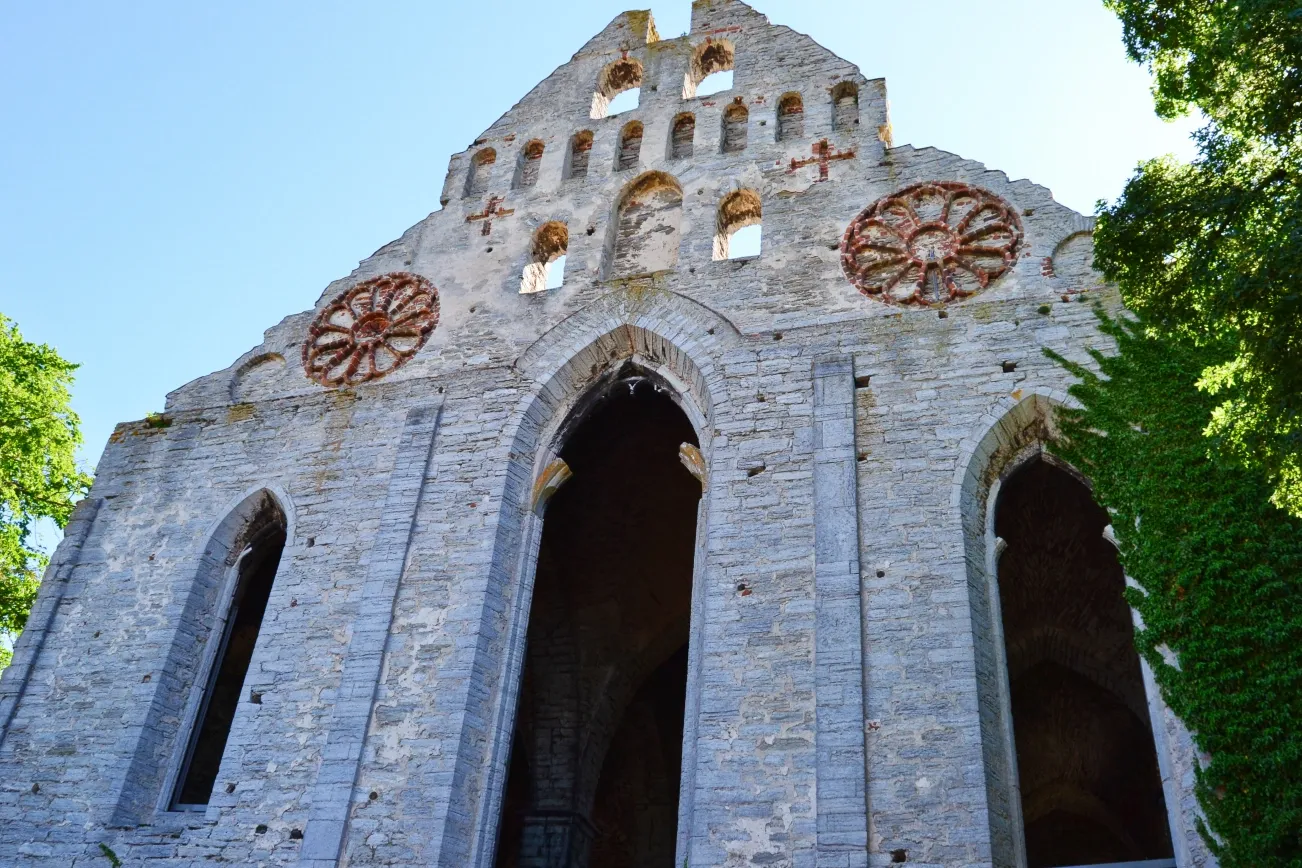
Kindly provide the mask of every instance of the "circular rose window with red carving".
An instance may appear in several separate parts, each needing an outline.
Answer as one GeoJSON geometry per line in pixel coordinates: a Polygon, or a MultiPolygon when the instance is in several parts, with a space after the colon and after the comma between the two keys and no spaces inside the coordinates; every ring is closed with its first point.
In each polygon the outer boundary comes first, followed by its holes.
{"type": "Polygon", "coordinates": [[[366,280],[338,296],[319,313],[309,328],[303,351],[303,363],[308,378],[327,386],[355,385],[379,378],[402,366],[421,349],[439,321],[439,304],[437,290],[427,279],[411,273],[397,272],[366,280]]]}
{"type": "Polygon", "coordinates": [[[1013,207],[990,192],[961,183],[930,182],[909,187],[874,202],[849,224],[841,245],[841,262],[847,278],[865,295],[888,303],[929,306],[953,301],[979,292],[1014,265],[1024,231],[1013,207]]]}

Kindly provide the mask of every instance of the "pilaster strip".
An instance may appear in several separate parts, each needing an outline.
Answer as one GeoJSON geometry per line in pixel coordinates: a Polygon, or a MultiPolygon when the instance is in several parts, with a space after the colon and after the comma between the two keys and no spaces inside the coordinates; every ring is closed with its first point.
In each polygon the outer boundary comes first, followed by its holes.
{"type": "Polygon", "coordinates": [[[44,645],[68,586],[72,573],[80,561],[81,549],[91,530],[96,516],[104,501],[100,498],[85,498],[77,504],[64,530],[64,535],[47,568],[26,626],[14,645],[12,661],[0,678],[0,745],[2,745],[34,671],[36,661],[44,645]]]}
{"type": "Polygon", "coordinates": [[[817,788],[817,853],[815,864],[821,868],[856,868],[867,865],[867,833],[861,592],[860,587],[853,358],[848,355],[818,357],[813,364],[813,383],[816,640],[815,651],[817,788]]]}
{"type": "Polygon", "coordinates": [[[305,868],[335,868],[341,855],[347,821],[400,584],[442,406],[414,408],[407,415],[385,499],[377,539],[371,551],[359,609],[348,647],[321,763],[312,792],[310,817],[306,826],[299,864],[305,868]]]}

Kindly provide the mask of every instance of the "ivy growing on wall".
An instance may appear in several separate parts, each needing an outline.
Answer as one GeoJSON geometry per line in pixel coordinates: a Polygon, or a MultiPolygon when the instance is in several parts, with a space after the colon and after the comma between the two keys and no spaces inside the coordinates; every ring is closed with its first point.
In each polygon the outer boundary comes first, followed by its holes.
{"type": "Polygon", "coordinates": [[[1138,649],[1152,667],[1167,703],[1190,729],[1206,763],[1197,774],[1196,791],[1206,818],[1200,829],[1225,868],[1302,865],[1302,522],[1270,503],[1272,485],[1264,472],[1218,456],[1216,444],[1203,434],[1218,399],[1195,387],[1204,370],[1234,356],[1233,343],[1196,345],[1149,333],[1141,323],[1111,318],[1099,310],[1102,329],[1118,342],[1117,354],[1094,353],[1100,374],[1050,353],[1080,380],[1070,391],[1083,408],[1060,412],[1062,437],[1053,450],[1092,479],[1096,498],[1109,509],[1124,568],[1140,587],[1126,592],[1145,625],[1136,634],[1138,649]]]}

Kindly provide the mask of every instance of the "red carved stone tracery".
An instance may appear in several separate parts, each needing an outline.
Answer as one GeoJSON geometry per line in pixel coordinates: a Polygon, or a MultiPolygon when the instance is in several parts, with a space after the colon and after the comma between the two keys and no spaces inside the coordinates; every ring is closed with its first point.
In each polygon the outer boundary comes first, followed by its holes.
{"type": "Polygon", "coordinates": [[[308,378],[326,386],[355,385],[382,377],[404,364],[420,350],[439,321],[438,291],[426,278],[406,272],[394,272],[364,281],[339,295],[319,313],[309,328],[303,348],[303,364],[308,378]]]}
{"type": "Polygon", "coordinates": [[[990,192],[963,183],[929,182],[909,187],[878,200],[858,215],[847,228],[840,248],[844,274],[863,294],[890,304],[936,305],[976,294],[1013,266],[1024,232],[1014,208],[990,192]]]}

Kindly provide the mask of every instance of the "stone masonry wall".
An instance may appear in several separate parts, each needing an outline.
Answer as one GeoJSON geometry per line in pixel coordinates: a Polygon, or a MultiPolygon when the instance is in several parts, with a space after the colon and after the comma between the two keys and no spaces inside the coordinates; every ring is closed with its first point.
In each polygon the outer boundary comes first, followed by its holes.
{"type": "MultiPolygon", "coordinates": [[[[108,866],[102,843],[130,866],[491,866],[543,509],[534,505],[535,481],[556,453],[561,422],[592,382],[627,359],[662,373],[696,427],[707,469],[698,528],[678,853],[694,867],[1013,866],[1006,782],[985,697],[997,688],[979,661],[992,627],[973,603],[968,566],[986,555],[965,525],[962,504],[997,467],[989,436],[1022,437],[1017,408],[1063,400],[1070,379],[1041,350],[1085,360],[1087,348],[1106,348],[1086,299],[1117,309],[1118,297],[1088,269],[1090,221],[1056,203],[1048,190],[936,149],[891,145],[884,83],[736,0],[696,0],[688,36],[658,41],[648,12],[625,12],[451,161],[438,210],[325,289],[315,308],[285,319],[233,365],[172,392],[165,422],[122,424],[106,447],[89,500],[54,558],[32,621],[0,686],[0,866],[108,866]],[[165,809],[215,612],[182,622],[219,525],[249,495],[266,490],[288,515],[288,540],[211,804],[199,813],[165,809]],[[924,306],[887,303],[859,292],[842,271],[841,243],[848,224],[880,198],[926,181],[968,185],[1006,201],[1022,234],[1012,267],[971,298],[924,306]],[[437,290],[437,304],[414,300],[416,349],[381,377],[360,367],[339,387],[303,376],[303,342],[340,310],[331,302],[364,281],[394,272],[417,274],[437,290]],[[682,190],[676,265],[607,278],[621,196],[649,172],[661,172],[682,190]],[[763,246],[758,258],[714,260],[718,204],[737,189],[755,191],[762,203],[763,246]],[[551,220],[569,229],[562,288],[520,294],[538,227],[551,220]],[[616,117],[590,117],[603,70],[627,56],[642,65],[641,105],[616,117]],[[721,38],[736,52],[732,90],[684,100],[683,85],[698,50],[721,38]],[[724,111],[738,99],[747,110],[744,148],[723,151],[724,111]],[[644,130],[636,168],[617,171],[620,130],[636,119],[644,130]],[[778,141],[778,100],[799,93],[802,119],[778,141]],[[591,130],[587,173],[567,178],[572,140],[591,130]],[[675,119],[695,115],[690,156],[673,156],[675,119]],[[848,83],[858,90],[858,123],[833,124],[848,83]],[[469,184],[476,153],[491,146],[496,158],[469,184]]],[[[1159,721],[1181,868],[1211,863],[1192,826],[1192,746],[1169,714],[1159,721]]]]}

